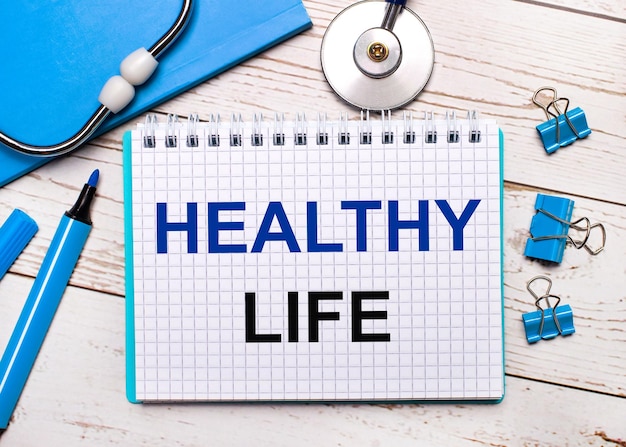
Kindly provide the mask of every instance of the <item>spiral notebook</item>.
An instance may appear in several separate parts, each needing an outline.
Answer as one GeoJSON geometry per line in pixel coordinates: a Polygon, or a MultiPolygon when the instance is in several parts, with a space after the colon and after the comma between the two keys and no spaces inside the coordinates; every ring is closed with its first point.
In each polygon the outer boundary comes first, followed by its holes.
{"type": "Polygon", "coordinates": [[[187,122],[171,116],[160,124],[152,116],[124,137],[125,216],[127,277],[127,397],[133,402],[170,401],[414,401],[465,400],[498,402],[504,393],[502,270],[502,135],[495,121],[471,114],[461,119],[451,112],[441,119],[429,112],[423,119],[406,114],[401,118],[340,115],[335,122],[321,114],[311,119],[300,114],[286,120],[282,114],[267,118],[255,114],[245,122],[239,114],[222,121],[215,115],[201,123],[193,114],[187,122]]]}

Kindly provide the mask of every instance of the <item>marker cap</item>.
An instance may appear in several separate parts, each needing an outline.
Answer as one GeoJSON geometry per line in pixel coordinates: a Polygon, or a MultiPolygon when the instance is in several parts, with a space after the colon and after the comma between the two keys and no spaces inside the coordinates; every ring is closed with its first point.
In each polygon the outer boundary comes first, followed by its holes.
{"type": "Polygon", "coordinates": [[[34,220],[24,212],[16,208],[0,228],[0,278],[1,280],[10,267],[38,230],[38,226],[34,220]]]}

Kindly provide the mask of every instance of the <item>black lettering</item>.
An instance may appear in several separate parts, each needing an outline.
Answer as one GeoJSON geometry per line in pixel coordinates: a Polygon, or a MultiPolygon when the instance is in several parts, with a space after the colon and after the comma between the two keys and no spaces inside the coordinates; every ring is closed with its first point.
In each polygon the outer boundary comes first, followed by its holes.
{"type": "Polygon", "coordinates": [[[362,333],[362,322],[364,319],[375,320],[387,319],[387,311],[366,311],[362,310],[362,301],[366,299],[371,300],[389,300],[389,291],[379,291],[377,292],[371,291],[369,292],[352,292],[352,342],[389,342],[391,338],[389,333],[362,333]]]}
{"type": "Polygon", "coordinates": [[[281,334],[256,334],[256,310],[255,293],[245,293],[245,308],[246,338],[246,342],[256,342],[260,343],[277,342],[281,342],[281,334]]]}
{"type": "Polygon", "coordinates": [[[288,292],[288,342],[299,342],[298,330],[299,332],[298,321],[298,292],[288,292]]]}
{"type": "Polygon", "coordinates": [[[319,321],[337,320],[341,319],[338,312],[319,312],[318,304],[320,300],[342,300],[343,296],[342,292],[309,292],[308,295],[309,319],[309,342],[319,342],[319,321]]]}

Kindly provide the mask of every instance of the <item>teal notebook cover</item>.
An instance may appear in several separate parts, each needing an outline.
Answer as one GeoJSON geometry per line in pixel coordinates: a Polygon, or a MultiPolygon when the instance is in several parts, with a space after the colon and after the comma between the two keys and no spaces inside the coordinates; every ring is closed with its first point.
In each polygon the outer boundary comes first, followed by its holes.
{"type": "MultiPolygon", "coordinates": [[[[134,298],[135,293],[134,288],[134,274],[133,270],[134,264],[132,261],[134,257],[132,234],[133,221],[132,206],[124,206],[125,244],[125,249],[126,303],[125,307],[126,345],[126,395],[128,400],[133,403],[139,403],[136,397],[136,362],[135,357],[136,353],[135,349],[134,298]]],[[[124,203],[132,203],[132,171],[131,148],[132,144],[131,131],[126,131],[123,137],[123,153],[124,203]]]]}
{"type": "MultiPolygon", "coordinates": [[[[80,1],[76,0],[47,1],[20,0],[0,3],[0,16],[4,20],[0,29],[0,85],[4,86],[0,100],[0,130],[11,137],[32,144],[43,145],[57,143],[73,135],[99,107],[98,96],[102,87],[111,76],[119,74],[119,64],[128,54],[141,47],[149,48],[167,31],[178,16],[182,1],[159,2],[143,0],[80,1]]],[[[243,0],[235,3],[213,0],[195,0],[189,24],[181,36],[159,58],[159,66],[150,80],[138,88],[133,102],[119,114],[110,116],[96,132],[94,137],[111,129],[256,54],[310,27],[311,22],[301,0],[266,0],[260,8],[258,2],[243,0]]],[[[54,159],[24,155],[0,144],[0,187],[54,159]]]]}

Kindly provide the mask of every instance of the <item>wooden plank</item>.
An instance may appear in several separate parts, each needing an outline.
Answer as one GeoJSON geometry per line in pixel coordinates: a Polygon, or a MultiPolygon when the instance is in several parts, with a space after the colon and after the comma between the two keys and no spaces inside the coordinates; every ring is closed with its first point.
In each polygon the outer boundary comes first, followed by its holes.
{"type": "MultiPolygon", "coordinates": [[[[604,223],[607,231],[607,248],[594,258],[585,251],[568,247],[562,265],[548,266],[522,257],[537,191],[507,188],[505,192],[505,258],[504,271],[506,306],[506,353],[507,371],[513,374],[622,396],[626,395],[626,332],[624,326],[626,311],[623,307],[626,297],[623,287],[623,260],[626,255],[626,248],[622,242],[626,236],[623,207],[577,198],[574,217],[589,216],[592,220],[604,223]],[[577,333],[570,337],[528,345],[524,337],[521,314],[533,310],[533,301],[524,284],[536,274],[547,274],[554,280],[554,289],[574,310],[577,333]],[[589,360],[581,363],[581,357],[589,360]]],[[[90,288],[108,289],[119,296],[124,294],[123,252],[121,242],[122,238],[120,218],[121,210],[114,213],[109,210],[120,206],[118,201],[105,197],[99,197],[94,214],[99,217],[71,283],[90,288]]],[[[53,219],[42,219],[41,236],[36,237],[12,270],[31,275],[39,264],[54,229],[53,219]]],[[[45,215],[59,214],[50,208],[45,208],[45,215]]],[[[54,203],[55,208],[65,209],[60,204],[54,203]]]]}
{"type": "MultiPolygon", "coordinates": [[[[626,340],[623,277],[623,260],[626,256],[626,217],[623,206],[569,196],[576,200],[574,217],[586,216],[607,226],[607,249],[596,257],[589,256],[587,252],[568,247],[562,265],[549,267],[522,257],[537,190],[507,185],[505,189],[504,272],[506,304],[507,370],[513,374],[622,396],[626,395],[626,340]],[[574,309],[578,333],[571,337],[528,346],[523,335],[521,313],[533,310],[532,297],[525,291],[525,282],[538,273],[549,274],[554,279],[554,289],[574,309]],[[581,362],[580,358],[588,358],[590,362],[581,362]]],[[[0,195],[0,216],[8,215],[11,206],[20,206],[32,215],[42,228],[11,270],[31,277],[35,275],[62,213],[75,199],[78,189],[94,167],[101,167],[102,178],[93,212],[94,227],[71,281],[74,285],[124,296],[124,269],[121,158],[119,150],[97,150],[94,146],[81,153],[81,157],[70,157],[62,163],[55,162],[39,170],[36,178],[31,175],[8,186],[13,189],[10,202],[4,202],[0,195]],[[46,184],[46,201],[33,196],[30,191],[41,191],[46,184]]]]}
{"type": "MultiPolygon", "coordinates": [[[[561,265],[547,265],[523,256],[529,226],[534,210],[536,191],[508,188],[505,197],[505,254],[504,258],[506,355],[507,373],[626,397],[626,292],[624,288],[624,259],[626,255],[626,227],[624,223],[624,207],[575,198],[574,218],[588,216],[592,222],[603,222],[607,232],[607,244],[605,250],[596,256],[591,256],[586,251],[567,246],[561,265]],[[553,282],[551,293],[561,296],[562,304],[569,304],[573,310],[576,333],[570,336],[543,341],[530,345],[526,342],[521,314],[535,310],[534,299],[526,289],[526,282],[537,275],[549,276],[553,282]]],[[[592,244],[599,245],[598,233],[593,236],[592,244]]]]}
{"type": "MultiPolygon", "coordinates": [[[[21,207],[38,220],[41,230],[0,285],[0,350],[4,347],[61,214],[73,201],[92,169],[101,168],[102,176],[94,213],[95,226],[72,279],[72,285],[107,291],[109,295],[72,287],[68,290],[8,432],[0,438],[0,446],[103,444],[204,445],[209,438],[219,445],[339,444],[344,445],[478,445],[624,445],[626,359],[624,268],[626,227],[624,210],[626,183],[623,133],[626,107],[624,23],[526,3],[489,0],[482,2],[408,3],[422,16],[433,34],[437,53],[435,72],[424,93],[406,109],[417,112],[476,109],[499,120],[506,134],[505,169],[505,311],[507,396],[501,405],[258,405],[130,405],[124,398],[124,309],[124,273],[121,153],[121,135],[133,122],[104,135],[85,148],[0,189],[0,221],[15,207],[21,207]],[[537,186],[597,200],[576,199],[575,216],[586,215],[607,225],[607,251],[595,257],[569,247],[562,265],[549,267],[522,257],[537,186]],[[586,111],[593,135],[548,157],[541,148],[534,126],[545,118],[530,101],[532,91],[547,83],[586,111]],[[537,273],[550,274],[554,290],[574,309],[576,334],[528,346],[523,333],[521,314],[533,309],[532,299],[525,289],[525,282],[537,273]]],[[[289,119],[302,110],[312,120],[317,111],[327,111],[332,118],[349,109],[354,120],[358,112],[343,104],[329,88],[320,69],[319,50],[322,34],[332,18],[352,1],[305,0],[315,28],[156,108],[160,112],[199,113],[205,120],[209,113],[243,112],[246,119],[259,110],[270,120],[274,111],[285,111],[289,119]]],[[[551,3],[624,19],[624,2],[546,0],[551,3]]]]}
{"type": "MultiPolygon", "coordinates": [[[[626,74],[623,25],[597,18],[516,2],[489,0],[478,4],[435,3],[421,4],[417,9],[432,33],[436,49],[436,63],[433,75],[424,92],[406,108],[421,113],[429,109],[441,114],[448,109],[464,111],[475,108],[485,115],[497,118],[506,135],[506,179],[516,183],[562,191],[624,204],[626,200],[620,191],[626,190],[626,178],[620,173],[626,165],[623,130],[626,106],[626,74]],[[531,103],[534,91],[545,85],[555,86],[561,95],[570,98],[572,108],[578,106],[585,110],[592,133],[589,137],[547,156],[534,127],[546,119],[543,111],[531,103]]],[[[173,112],[185,116],[191,112],[198,112],[206,119],[209,112],[220,112],[227,119],[231,111],[242,111],[248,119],[254,111],[264,112],[268,118],[275,111],[291,113],[304,112],[312,119],[318,111],[327,111],[332,118],[350,108],[332,93],[321,72],[319,57],[320,39],[334,14],[352,3],[345,0],[332,5],[314,1],[305,2],[315,25],[313,29],[229,71],[158,108],[162,112],[173,112]]],[[[352,115],[355,120],[358,114],[355,110],[352,115]]]]}
{"type": "MultiPolygon", "coordinates": [[[[416,111],[434,110],[440,113],[447,109],[466,110],[473,107],[499,120],[506,134],[506,179],[514,182],[562,191],[574,188],[571,192],[621,203],[625,200],[618,192],[626,186],[626,180],[615,170],[606,166],[626,166],[622,132],[626,103],[625,86],[619,80],[624,78],[623,25],[516,2],[491,1],[458,9],[455,5],[425,5],[419,10],[431,29],[437,52],[435,72],[425,91],[409,108],[416,111]],[[550,156],[545,155],[534,126],[545,120],[543,112],[531,103],[532,92],[546,84],[558,87],[560,93],[585,110],[593,132],[591,136],[550,156]],[[486,17],[500,17],[485,26],[466,27],[470,23],[481,24],[486,17]],[[582,33],[562,34],[561,29],[586,30],[582,33]],[[594,178],[592,183],[580,182],[585,178],[594,178]],[[451,35],[449,28],[460,30],[451,35]],[[561,24],[555,30],[553,23],[561,24]]],[[[245,63],[158,109],[164,112],[174,112],[184,116],[195,110],[206,118],[209,112],[222,112],[226,118],[231,111],[241,110],[250,116],[253,111],[265,112],[267,116],[275,111],[306,112],[312,118],[320,109],[336,117],[340,111],[350,109],[331,92],[320,71],[319,56],[320,39],[334,12],[349,4],[345,2],[320,12],[327,5],[307,2],[316,27],[304,34],[245,63]]]]}
{"type": "MultiPolygon", "coordinates": [[[[619,192],[626,184],[618,170],[606,166],[626,166],[626,160],[622,151],[624,114],[626,108],[625,85],[618,80],[624,78],[624,27],[618,24],[514,2],[483,2],[464,6],[438,4],[434,11],[424,10],[424,19],[430,22],[435,42],[439,42],[438,65],[427,93],[436,93],[432,103],[441,107],[454,106],[462,98],[469,109],[474,101],[484,113],[497,117],[504,130],[506,139],[505,164],[505,177],[508,181],[625,203],[619,192]],[[580,106],[585,110],[594,133],[587,140],[583,140],[550,156],[545,154],[534,129],[535,125],[545,120],[543,112],[532,104],[531,97],[535,90],[545,84],[558,88],[560,95],[570,97],[572,106],[580,106]],[[455,17],[464,17],[463,22],[450,25],[460,27],[469,23],[484,24],[450,35],[446,24],[455,17]],[[604,184],[597,188],[587,186],[595,182],[604,184]],[[607,174],[607,182],[599,178],[607,174]],[[595,179],[589,183],[581,179],[595,179]]],[[[430,101],[430,95],[426,94],[419,100],[430,101]]]]}
{"type": "MultiPolygon", "coordinates": [[[[90,146],[81,150],[79,155],[54,161],[32,173],[19,179],[0,190],[0,220],[4,221],[13,208],[19,208],[27,212],[38,224],[39,230],[13,266],[11,271],[34,277],[37,273],[61,217],[66,210],[75,202],[82,187],[94,169],[99,168],[101,173],[96,197],[92,209],[93,228],[71,279],[71,283],[88,288],[123,295],[124,291],[123,193],[122,188],[121,154],[119,147],[114,150],[100,150],[95,146],[90,146]]],[[[121,132],[115,135],[121,138],[121,132]]]]}
{"type": "MultiPolygon", "coordinates": [[[[275,446],[300,444],[307,445],[379,445],[412,446],[421,441],[431,446],[518,445],[564,446],[573,445],[606,446],[610,439],[626,438],[622,415],[626,414],[626,400],[512,377],[507,378],[507,395],[500,405],[445,404],[432,405],[302,404],[243,405],[239,404],[133,405],[124,399],[124,303],[122,299],[71,287],[64,297],[8,430],[0,438],[0,446],[62,445],[66,447],[104,444],[167,446],[174,445],[205,446],[209,438],[212,445],[242,445],[275,446]]],[[[0,346],[4,345],[31,281],[10,273],[0,284],[0,295],[3,299],[3,312],[0,316],[0,346]]]]}
{"type": "Polygon", "coordinates": [[[618,170],[606,165],[626,167],[626,156],[622,150],[626,86],[618,80],[626,77],[623,42],[625,28],[619,24],[515,2],[488,1],[479,3],[422,5],[419,11],[431,30],[437,51],[435,72],[426,90],[412,107],[440,110],[448,108],[475,108],[498,119],[505,132],[506,143],[505,160],[505,178],[513,182],[625,203],[620,191],[626,187],[626,181],[618,170]],[[585,110],[594,133],[588,138],[549,156],[545,154],[534,127],[545,119],[543,112],[531,103],[532,92],[546,84],[557,88],[560,94],[570,98],[572,107],[579,106],[585,110]],[[591,177],[594,182],[582,182],[591,177]],[[449,28],[458,29],[450,34],[449,28]]]}
{"type": "Polygon", "coordinates": [[[559,8],[575,13],[593,15],[604,18],[606,20],[626,20],[626,3],[619,1],[604,1],[582,0],[547,0],[543,1],[527,0],[515,0],[541,6],[559,8]]]}
{"type": "MultiPolygon", "coordinates": [[[[432,31],[437,51],[437,60],[434,75],[426,90],[409,108],[416,111],[477,108],[499,120],[506,134],[505,176],[509,181],[623,203],[626,180],[620,173],[626,165],[622,132],[626,107],[626,94],[623,39],[625,27],[601,20],[521,3],[490,0],[476,5],[420,5],[418,10],[432,31]],[[548,157],[541,148],[534,126],[544,119],[542,111],[531,104],[532,91],[545,84],[552,84],[572,100],[572,105],[585,108],[593,132],[591,136],[548,157]],[[489,21],[489,26],[478,26],[490,17],[499,17],[489,21]],[[575,33],[561,33],[562,29],[583,30],[575,33]]],[[[313,29],[170,101],[157,109],[182,115],[198,111],[205,120],[210,112],[222,112],[225,117],[232,111],[241,111],[249,117],[253,111],[307,112],[311,118],[315,112],[326,110],[333,116],[348,108],[330,90],[321,72],[319,61],[320,40],[327,25],[337,12],[352,3],[345,0],[332,5],[317,1],[305,1],[315,24],[313,29]]],[[[114,131],[96,141],[94,145],[106,145],[119,150],[121,134],[114,131]]],[[[77,156],[88,157],[83,148],[77,156]]]]}

